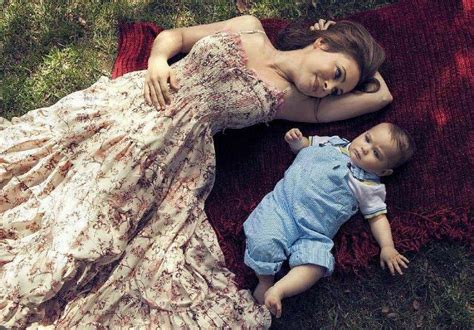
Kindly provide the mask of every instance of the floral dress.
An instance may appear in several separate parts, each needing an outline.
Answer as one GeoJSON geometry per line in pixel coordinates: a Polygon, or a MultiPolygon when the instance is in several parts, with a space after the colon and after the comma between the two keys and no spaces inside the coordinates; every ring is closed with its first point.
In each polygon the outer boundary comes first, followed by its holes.
{"type": "Polygon", "coordinates": [[[199,40],[185,58],[173,65],[180,87],[172,96],[172,103],[162,112],[145,103],[143,95],[144,71],[133,72],[114,80],[103,78],[87,89],[68,95],[52,106],[31,111],[10,122],[0,117],[0,322],[4,326],[52,325],[63,328],[100,326],[150,328],[268,327],[271,320],[269,312],[256,304],[247,290],[239,290],[233,282],[234,275],[227,269],[215,234],[204,213],[204,203],[213,185],[215,173],[215,157],[212,135],[226,128],[240,128],[272,120],[284,94],[256,77],[255,71],[248,69],[239,33],[221,32],[199,40]]]}

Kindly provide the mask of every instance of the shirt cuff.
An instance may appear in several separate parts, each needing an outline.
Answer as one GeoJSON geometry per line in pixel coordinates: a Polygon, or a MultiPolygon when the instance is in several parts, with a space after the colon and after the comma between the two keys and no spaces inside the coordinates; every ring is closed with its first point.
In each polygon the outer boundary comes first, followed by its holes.
{"type": "Polygon", "coordinates": [[[382,214],[386,214],[387,212],[387,210],[385,209],[383,210],[378,211],[368,214],[363,214],[363,217],[366,219],[370,219],[382,214]]]}

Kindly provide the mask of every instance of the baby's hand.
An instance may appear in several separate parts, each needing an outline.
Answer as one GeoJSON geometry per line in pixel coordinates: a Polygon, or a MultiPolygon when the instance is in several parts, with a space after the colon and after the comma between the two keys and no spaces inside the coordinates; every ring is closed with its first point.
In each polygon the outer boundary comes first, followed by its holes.
{"type": "Polygon", "coordinates": [[[282,298],[282,294],[275,286],[271,286],[265,293],[264,298],[265,302],[265,306],[269,309],[272,314],[276,316],[276,318],[280,318],[281,316],[282,308],[282,304],[281,302],[282,298]]]}
{"type": "Polygon", "coordinates": [[[383,270],[385,269],[385,265],[387,265],[392,275],[395,275],[396,270],[400,275],[404,275],[403,274],[401,267],[408,268],[409,260],[398,252],[395,248],[391,247],[383,247],[380,254],[380,264],[383,270]]]}
{"type": "Polygon", "coordinates": [[[286,142],[289,144],[295,143],[300,141],[302,139],[303,135],[299,129],[298,128],[295,128],[291,129],[286,133],[284,137],[286,142]]]}

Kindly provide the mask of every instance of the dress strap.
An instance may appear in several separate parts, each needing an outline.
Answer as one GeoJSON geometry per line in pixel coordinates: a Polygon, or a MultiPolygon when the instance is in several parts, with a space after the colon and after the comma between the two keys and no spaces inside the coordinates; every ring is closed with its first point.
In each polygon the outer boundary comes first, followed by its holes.
{"type": "Polygon", "coordinates": [[[267,34],[262,30],[243,30],[245,31],[240,31],[237,33],[242,34],[251,34],[258,33],[267,34]]]}

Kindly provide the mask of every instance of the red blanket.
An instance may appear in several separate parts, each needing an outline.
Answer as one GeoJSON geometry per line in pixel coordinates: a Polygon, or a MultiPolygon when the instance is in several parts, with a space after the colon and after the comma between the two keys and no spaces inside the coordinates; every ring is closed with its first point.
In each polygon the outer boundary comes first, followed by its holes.
{"type": "MultiPolygon", "coordinates": [[[[349,18],[364,24],[386,50],[387,60],[382,72],[394,97],[394,102],[379,112],[343,122],[320,125],[308,125],[276,121],[268,127],[261,125],[241,130],[229,130],[215,137],[217,164],[217,174],[215,186],[207,202],[206,208],[209,219],[216,231],[229,268],[236,274],[238,283],[246,287],[254,281],[253,273],[242,263],[245,239],[242,229],[242,223],[261,198],[273,188],[291,162],[293,157],[283,140],[283,134],[290,127],[299,126],[305,134],[338,135],[351,139],[364,130],[381,121],[389,121],[400,125],[413,134],[418,147],[415,158],[385,180],[387,187],[387,201],[395,242],[400,252],[415,251],[430,240],[443,239],[462,241],[472,246],[473,228],[473,200],[474,133],[472,129],[473,89],[472,60],[474,56],[472,46],[472,19],[473,5],[471,0],[410,0],[376,10],[357,14],[349,18]]],[[[362,217],[357,215],[341,229],[336,238],[335,252],[338,271],[359,270],[374,262],[379,250],[362,217]]],[[[162,29],[150,23],[136,23],[120,25],[119,51],[113,70],[113,78],[128,72],[145,68],[153,39],[162,29]]],[[[272,40],[287,22],[278,19],[265,19],[262,24],[272,40]]]]}

